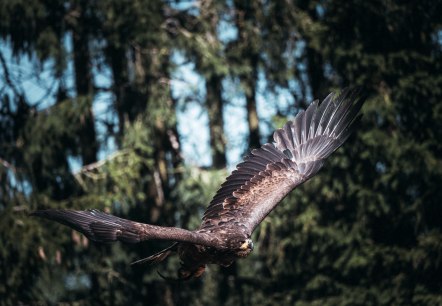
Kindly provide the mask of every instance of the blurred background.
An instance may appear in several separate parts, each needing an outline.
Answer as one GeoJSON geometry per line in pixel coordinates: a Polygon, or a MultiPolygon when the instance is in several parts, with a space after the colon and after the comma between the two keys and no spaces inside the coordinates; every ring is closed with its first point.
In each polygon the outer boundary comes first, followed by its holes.
{"type": "Polygon", "coordinates": [[[167,1],[7,0],[0,3],[0,305],[35,304],[130,305],[442,305],[442,1],[293,0],[243,1],[167,1]],[[174,277],[179,264],[176,256],[157,266],[129,266],[130,262],[152,254],[169,244],[162,242],[147,242],[136,245],[100,245],[59,224],[27,217],[29,212],[41,208],[99,209],[140,222],[197,229],[203,212],[222,181],[249,150],[269,141],[273,130],[280,127],[314,99],[325,97],[329,92],[356,85],[362,86],[369,96],[360,127],[316,177],[293,192],[260,226],[253,236],[256,246],[252,255],[226,269],[211,265],[201,279],[174,284],[161,279],[155,271],[174,277]]]}

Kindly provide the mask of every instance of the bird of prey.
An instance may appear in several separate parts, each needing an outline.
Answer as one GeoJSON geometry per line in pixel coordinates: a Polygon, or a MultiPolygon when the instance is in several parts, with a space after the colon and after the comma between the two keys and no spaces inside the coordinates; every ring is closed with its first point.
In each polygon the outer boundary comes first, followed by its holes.
{"type": "Polygon", "coordinates": [[[358,115],[364,101],[357,89],[345,89],[338,95],[331,93],[320,104],[317,99],[304,111],[300,111],[293,121],[287,122],[282,128],[275,131],[273,135],[274,142],[268,143],[252,151],[235,169],[218,190],[204,214],[200,227],[194,230],[145,224],[124,219],[96,210],[77,211],[73,210],[38,210],[31,214],[52,220],[66,225],[82,233],[91,240],[104,243],[118,241],[129,243],[136,243],[147,240],[165,240],[173,242],[171,246],[138,262],[158,263],[162,261],[172,253],[178,253],[181,263],[177,278],[182,280],[202,276],[207,264],[218,264],[222,266],[230,266],[235,260],[248,256],[253,249],[252,234],[255,229],[289,192],[312,177],[320,170],[328,156],[340,147],[350,135],[361,115],[358,115]]]}

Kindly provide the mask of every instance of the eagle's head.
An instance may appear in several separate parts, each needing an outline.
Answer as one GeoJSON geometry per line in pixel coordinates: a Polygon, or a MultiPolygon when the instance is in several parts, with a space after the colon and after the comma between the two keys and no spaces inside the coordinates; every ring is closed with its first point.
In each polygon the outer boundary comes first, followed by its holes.
{"type": "Polygon", "coordinates": [[[239,247],[236,251],[237,256],[240,257],[245,257],[247,256],[253,251],[254,245],[252,240],[248,238],[248,239],[241,241],[239,247]]]}

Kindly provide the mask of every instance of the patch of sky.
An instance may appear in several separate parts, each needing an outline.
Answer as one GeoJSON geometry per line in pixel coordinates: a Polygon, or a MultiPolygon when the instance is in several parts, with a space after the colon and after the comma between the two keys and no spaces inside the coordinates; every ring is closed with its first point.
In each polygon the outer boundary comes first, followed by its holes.
{"type": "Polygon", "coordinates": [[[439,45],[441,51],[442,47],[442,29],[440,30],[438,30],[434,36],[435,36],[436,43],[439,45]]]}
{"type": "Polygon", "coordinates": [[[218,38],[225,44],[227,44],[234,40],[238,39],[238,31],[236,27],[232,25],[230,18],[225,18],[227,19],[221,19],[218,26],[217,31],[218,38]]]}
{"type": "MultiPolygon", "coordinates": [[[[116,142],[114,137],[110,137],[107,130],[107,123],[112,123],[117,124],[117,118],[113,110],[112,106],[114,98],[113,94],[110,90],[112,83],[112,76],[110,68],[102,63],[97,63],[98,59],[93,59],[94,62],[92,66],[92,74],[94,86],[99,88],[94,97],[92,108],[95,120],[95,128],[99,143],[103,144],[99,149],[97,158],[99,160],[104,159],[117,150],[116,142]]],[[[67,64],[67,70],[63,79],[69,89],[74,92],[74,78],[73,61],[69,60],[67,64]]],[[[78,157],[72,156],[68,158],[71,171],[75,173],[82,167],[82,160],[78,157]]],[[[69,33],[65,38],[65,49],[68,55],[73,53],[72,42],[72,38],[69,33]]]]}
{"type": "MultiPolygon", "coordinates": [[[[32,188],[32,187],[29,181],[25,179],[19,178],[16,177],[17,174],[16,169],[12,168],[11,165],[7,164],[7,165],[3,164],[4,162],[5,161],[0,161],[6,169],[6,173],[7,179],[10,183],[10,185],[14,187],[17,191],[21,193],[25,196],[27,197],[31,194],[32,188]]],[[[14,191],[10,189],[10,193],[9,195],[12,199],[13,195],[14,191]]],[[[2,156],[0,154],[0,160],[2,156]]],[[[0,207],[2,207],[1,204],[0,207]]]]}
{"type": "Polygon", "coordinates": [[[209,147],[208,116],[202,104],[204,100],[205,91],[204,80],[195,70],[195,66],[193,62],[189,62],[181,52],[174,51],[172,55],[172,60],[175,64],[177,68],[173,71],[171,81],[171,91],[173,96],[178,102],[177,116],[178,124],[178,129],[184,157],[187,163],[203,166],[209,166],[211,163],[211,159],[209,147]]]}
{"type": "Polygon", "coordinates": [[[66,63],[66,69],[64,72],[62,80],[64,86],[67,91],[68,98],[69,97],[75,97],[75,91],[74,70],[74,64],[72,59],[71,61],[72,53],[72,35],[69,33],[64,36],[64,40],[63,42],[66,53],[69,54],[68,59],[66,63]]]}
{"type": "MultiPolygon", "coordinates": [[[[9,74],[9,77],[19,93],[24,95],[25,99],[32,105],[37,107],[37,109],[43,109],[52,105],[56,101],[52,97],[56,89],[55,82],[52,74],[54,62],[50,60],[45,61],[43,64],[37,65],[34,56],[27,56],[23,55],[15,56],[12,51],[12,46],[2,39],[0,46],[0,51],[4,57],[9,74]]],[[[13,94],[13,90],[4,83],[4,79],[0,79],[1,84],[0,87],[4,93],[11,95],[13,94]]]]}
{"type": "Polygon", "coordinates": [[[260,71],[258,75],[257,100],[257,107],[260,120],[260,131],[264,138],[265,136],[264,142],[268,142],[270,136],[276,128],[280,128],[280,126],[275,126],[273,120],[274,116],[279,115],[293,117],[297,111],[294,107],[295,105],[295,101],[292,92],[299,91],[299,85],[295,82],[291,84],[289,83],[289,88],[285,88],[281,86],[274,85],[270,86],[263,71],[260,71]]]}
{"type": "Polygon", "coordinates": [[[243,157],[248,151],[248,142],[247,138],[248,130],[247,123],[246,102],[245,97],[241,90],[239,82],[227,77],[223,82],[223,98],[226,102],[223,112],[224,124],[224,129],[227,141],[227,154],[226,154],[228,169],[233,170],[236,165],[241,161],[243,157]]]}
{"type": "Polygon", "coordinates": [[[385,173],[387,168],[385,164],[385,163],[379,161],[375,164],[375,168],[378,173],[383,174],[385,173]]]}
{"type": "Polygon", "coordinates": [[[93,112],[96,119],[95,122],[96,131],[99,138],[99,142],[104,144],[100,149],[98,153],[98,159],[100,160],[105,158],[109,155],[117,150],[116,142],[114,137],[110,137],[107,128],[107,124],[110,123],[117,125],[117,117],[113,108],[114,94],[109,90],[112,85],[112,77],[110,69],[106,66],[103,66],[99,68],[101,69],[93,68],[94,83],[98,88],[102,88],[105,90],[101,90],[94,96],[93,112]]]}
{"type": "MultiPolygon", "coordinates": [[[[208,117],[204,106],[205,94],[205,79],[196,72],[194,64],[187,61],[181,53],[175,52],[172,57],[177,68],[172,75],[171,87],[173,96],[178,102],[178,128],[181,138],[183,152],[186,162],[202,166],[210,166],[211,162],[208,127],[208,117]]],[[[226,102],[223,112],[225,134],[227,142],[227,159],[229,171],[233,169],[250,150],[247,139],[248,135],[246,105],[246,99],[238,81],[227,77],[223,82],[223,98],[226,102]]],[[[291,90],[299,91],[299,85],[294,83],[290,89],[277,87],[270,90],[264,72],[260,71],[259,76],[256,97],[262,143],[268,142],[273,130],[280,127],[275,127],[272,118],[278,114],[288,115],[293,118],[298,110],[294,108],[295,102],[291,90]]]]}
{"type": "Polygon", "coordinates": [[[317,5],[316,6],[316,12],[318,16],[322,18],[323,17],[325,13],[325,9],[323,5],[319,4],[317,5]]]}
{"type": "Polygon", "coordinates": [[[89,276],[85,274],[68,274],[65,279],[65,286],[67,290],[79,290],[87,288],[90,288],[92,284],[89,276]]]}
{"type": "Polygon", "coordinates": [[[201,6],[200,1],[192,0],[188,1],[184,1],[180,0],[182,1],[177,1],[171,2],[169,3],[170,7],[171,7],[177,10],[188,11],[186,12],[195,16],[199,15],[200,11],[199,8],[200,4],[201,6]]]}
{"type": "MultiPolygon", "coordinates": [[[[178,129],[181,139],[182,149],[185,160],[189,163],[200,166],[211,166],[210,142],[208,127],[209,121],[207,112],[204,105],[206,92],[204,78],[195,71],[195,65],[191,62],[187,62],[184,56],[176,51],[172,57],[177,68],[172,75],[171,87],[174,98],[177,99],[179,105],[177,114],[178,120],[178,129]]],[[[223,111],[224,127],[227,144],[227,151],[226,156],[229,169],[232,169],[242,158],[247,149],[247,123],[245,107],[245,99],[238,85],[232,80],[226,78],[223,82],[223,98],[226,102],[223,111]]]]}
{"type": "MultiPolygon", "coordinates": [[[[50,59],[39,65],[34,56],[14,56],[12,52],[12,47],[3,40],[0,46],[0,51],[4,57],[7,64],[11,79],[16,86],[18,91],[24,95],[29,104],[35,106],[39,111],[50,107],[54,105],[56,101],[56,95],[59,85],[57,78],[54,77],[54,68],[55,62],[50,59]]],[[[112,122],[116,123],[116,117],[111,107],[113,99],[112,93],[105,90],[97,93],[93,102],[93,112],[96,120],[95,121],[97,136],[106,144],[98,151],[98,158],[103,159],[116,150],[115,138],[107,137],[105,122],[112,122]]],[[[94,84],[100,88],[110,88],[112,83],[111,73],[109,68],[102,65],[98,70],[94,64],[93,70],[94,84]]],[[[62,79],[63,85],[70,97],[75,96],[75,91],[73,61],[68,59],[62,79]]],[[[76,172],[81,168],[82,164],[81,159],[74,156],[68,158],[71,171],[76,172]]],[[[68,33],[63,40],[65,50],[68,55],[68,58],[72,58],[72,37],[68,33]]],[[[3,78],[0,82],[0,88],[4,88],[4,92],[12,95],[12,90],[5,85],[3,78]]]]}
{"type": "MultiPolygon", "coordinates": [[[[186,162],[200,166],[210,166],[211,158],[209,142],[208,117],[204,106],[205,96],[205,79],[196,72],[194,63],[188,61],[182,53],[175,51],[172,56],[172,60],[176,65],[176,70],[172,73],[171,86],[172,95],[178,102],[177,116],[178,120],[178,128],[181,139],[182,149],[186,162]]],[[[247,142],[247,122],[245,104],[245,97],[238,81],[226,78],[223,82],[223,98],[227,102],[223,112],[227,142],[227,155],[228,165],[231,170],[248,151],[247,142]]],[[[10,46],[2,45],[0,49],[14,72],[14,77],[27,82],[20,83],[27,98],[30,103],[36,103],[41,100],[38,108],[43,109],[55,103],[55,89],[48,94],[48,86],[54,86],[53,62],[49,61],[43,65],[42,72],[39,76],[35,76],[35,67],[33,61],[23,56],[17,58],[13,57],[10,46]]],[[[291,90],[299,90],[299,86],[293,83],[290,89],[277,88],[270,91],[264,73],[260,71],[256,98],[262,138],[262,143],[267,142],[270,135],[275,127],[272,122],[272,118],[276,113],[290,114],[289,107],[294,104],[291,90]]],[[[105,122],[117,123],[117,118],[112,104],[114,99],[113,94],[108,90],[103,90],[96,94],[93,104],[93,110],[96,121],[97,136],[105,143],[99,151],[98,158],[103,160],[117,149],[114,138],[108,137],[105,122]]],[[[113,83],[110,69],[104,65],[97,65],[101,68],[93,68],[94,84],[100,88],[109,89],[113,83]]],[[[63,78],[64,86],[68,90],[68,96],[74,96],[74,84],[72,56],[69,56],[63,78]]],[[[237,31],[226,22],[220,28],[226,28],[221,34],[225,40],[236,39],[237,31]]],[[[80,158],[71,156],[68,161],[73,172],[78,171],[82,164],[80,158]]],[[[67,34],[64,44],[67,54],[72,55],[71,37],[67,34]]]]}

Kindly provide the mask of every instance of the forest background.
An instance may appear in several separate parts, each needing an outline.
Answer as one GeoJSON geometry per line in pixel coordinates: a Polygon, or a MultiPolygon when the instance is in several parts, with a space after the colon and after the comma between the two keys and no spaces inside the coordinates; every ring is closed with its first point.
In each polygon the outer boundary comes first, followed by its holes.
{"type": "Polygon", "coordinates": [[[442,1],[358,0],[170,1],[5,0],[0,3],[0,305],[72,303],[78,305],[156,305],[441,305],[442,299],[442,1]],[[178,267],[177,257],[157,266],[129,266],[130,261],[147,256],[169,244],[162,242],[148,242],[137,245],[96,245],[69,228],[27,216],[32,210],[44,208],[100,209],[135,221],[196,229],[204,210],[224,178],[249,150],[271,140],[271,133],[312,101],[347,86],[362,86],[368,96],[361,125],[345,145],[333,155],[319,175],[290,194],[253,234],[256,247],[252,255],[226,269],[212,265],[201,279],[180,283],[166,282],[155,271],[174,276],[178,267]]]}

